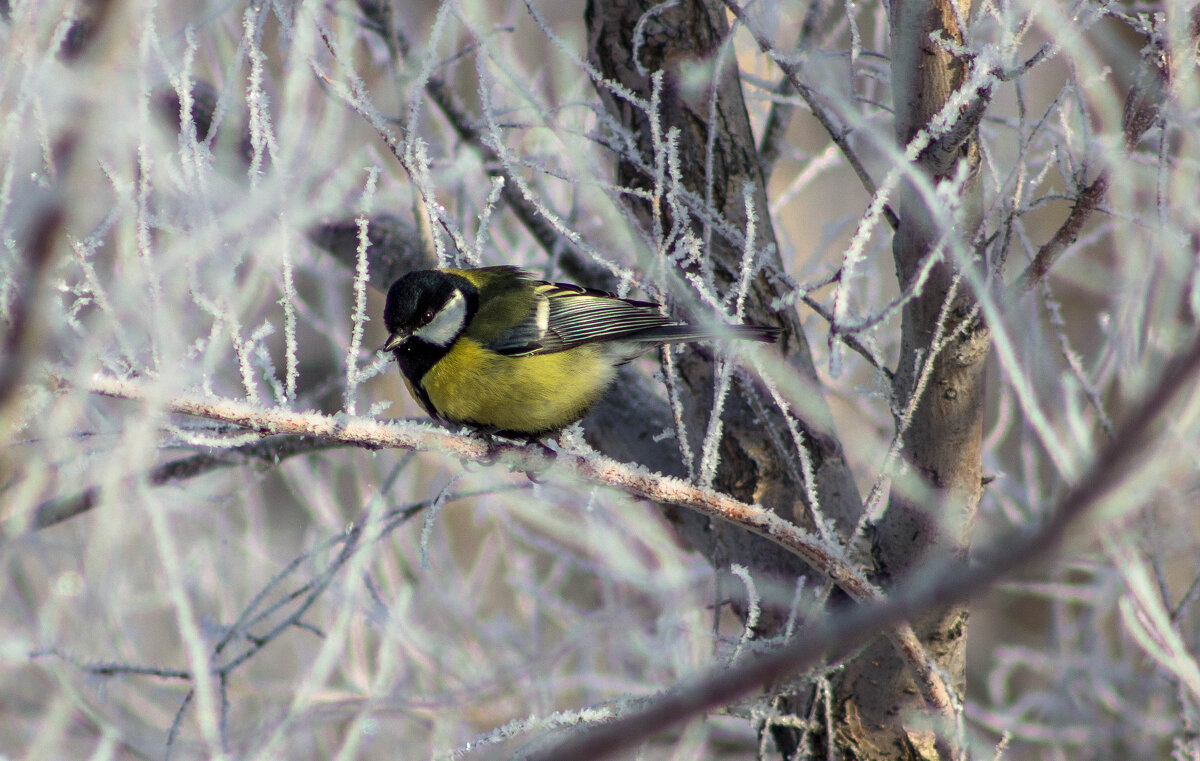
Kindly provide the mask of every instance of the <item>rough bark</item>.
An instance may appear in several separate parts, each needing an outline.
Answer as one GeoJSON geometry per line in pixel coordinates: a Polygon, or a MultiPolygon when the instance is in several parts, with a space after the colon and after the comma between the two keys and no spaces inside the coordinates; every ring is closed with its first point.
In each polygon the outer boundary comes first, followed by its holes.
{"type": "MultiPolygon", "coordinates": [[[[886,512],[874,527],[873,552],[882,583],[892,585],[919,572],[933,556],[967,553],[975,511],[981,495],[981,459],[984,371],[989,348],[989,334],[975,313],[975,298],[965,280],[954,286],[958,263],[949,255],[931,271],[930,278],[903,310],[902,343],[893,396],[901,410],[916,391],[921,368],[913,361],[920,351],[928,355],[937,335],[949,337],[937,356],[910,420],[896,420],[903,428],[903,451],[915,477],[926,487],[923,498],[911,496],[920,491],[897,485],[886,512]]],[[[860,759],[938,758],[933,732],[914,729],[913,717],[925,708],[903,661],[887,643],[879,640],[845,668],[834,688],[841,746],[849,757],[860,759]]],[[[905,146],[938,113],[967,76],[966,66],[931,40],[931,32],[963,44],[959,21],[970,17],[970,0],[962,0],[956,13],[949,0],[894,0],[890,12],[896,138],[905,146]]],[[[899,228],[893,240],[894,262],[901,287],[909,286],[940,243],[952,245],[913,181],[899,187],[899,228]]],[[[973,128],[957,146],[938,139],[919,156],[915,169],[934,182],[952,175],[966,161],[969,177],[960,197],[964,205],[959,225],[950,232],[963,250],[971,250],[980,221],[979,152],[973,128]]],[[[912,623],[933,659],[958,691],[964,688],[968,608],[956,604],[912,623]]]]}

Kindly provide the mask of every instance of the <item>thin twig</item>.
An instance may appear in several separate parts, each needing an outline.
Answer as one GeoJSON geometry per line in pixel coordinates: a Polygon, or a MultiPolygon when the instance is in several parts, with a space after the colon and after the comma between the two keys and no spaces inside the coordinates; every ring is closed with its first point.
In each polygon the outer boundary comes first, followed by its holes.
{"type": "MultiPolygon", "coordinates": [[[[834,118],[821,104],[813,91],[800,78],[800,67],[778,52],[767,37],[748,18],[743,8],[734,0],[724,0],[724,4],[733,14],[752,34],[763,53],[770,57],[781,69],[796,92],[800,96],[840,150],[869,195],[874,196],[878,189],[848,139],[852,129],[834,123],[834,118]]],[[[886,205],[882,213],[892,230],[898,229],[899,221],[894,211],[886,205]]]]}
{"type": "Polygon", "coordinates": [[[1039,250],[1034,259],[1017,280],[1016,288],[1024,293],[1030,291],[1043,280],[1062,254],[1077,238],[1083,227],[1106,196],[1109,182],[1109,171],[1104,169],[1086,188],[1081,190],[1067,218],[1050,239],[1039,250]]]}
{"type": "MultiPolygon", "coordinates": [[[[876,370],[881,373],[890,385],[894,378],[894,371],[882,364],[881,360],[874,355],[870,349],[856,338],[853,332],[831,329],[831,333],[846,346],[861,356],[876,370]]],[[[835,324],[833,314],[814,298],[806,293],[800,296],[801,301],[827,322],[833,328],[835,324]]]]}
{"type": "MultiPolygon", "coordinates": [[[[461,107],[451,87],[438,75],[430,74],[425,83],[425,91],[459,138],[479,153],[481,163],[490,177],[504,180],[500,192],[501,198],[512,210],[516,217],[547,253],[565,248],[569,254],[563,258],[564,268],[570,276],[598,286],[606,281],[604,271],[583,255],[568,237],[560,234],[554,227],[520,191],[520,184],[500,155],[487,141],[483,130],[461,107]]],[[[399,24],[391,24],[381,36],[402,53],[407,53],[411,46],[399,24]]]]}
{"type": "MultiPolygon", "coordinates": [[[[1164,55],[1165,42],[1153,39],[1146,49],[1134,83],[1127,96],[1123,117],[1124,147],[1127,152],[1131,152],[1144,135],[1159,119],[1163,100],[1168,94],[1169,80],[1158,59],[1164,55]]],[[[1080,189],[1070,213],[1051,238],[1039,250],[1034,259],[1016,281],[1015,288],[1021,292],[1029,292],[1042,281],[1067,248],[1075,241],[1084,226],[1106,197],[1111,177],[1111,169],[1102,170],[1090,184],[1080,189]]]]}
{"type": "MultiPolygon", "coordinates": [[[[140,477],[153,487],[182,482],[224,468],[256,463],[274,465],[297,455],[347,446],[345,443],[316,438],[289,436],[272,438],[250,444],[210,452],[198,453],[155,466],[140,477]]],[[[38,531],[68,520],[92,509],[100,502],[101,488],[94,486],[74,494],[45,501],[36,506],[30,514],[8,518],[0,527],[0,535],[14,536],[25,531],[38,531]]]]}
{"type": "MultiPolygon", "coordinates": [[[[774,94],[781,97],[773,100],[761,137],[758,150],[760,169],[765,181],[769,181],[786,139],[786,133],[795,109],[794,105],[786,99],[795,92],[789,79],[786,76],[775,85],[774,94]]],[[[815,0],[810,5],[803,20],[795,48],[798,52],[810,45],[825,9],[825,0],[815,0]]]]}

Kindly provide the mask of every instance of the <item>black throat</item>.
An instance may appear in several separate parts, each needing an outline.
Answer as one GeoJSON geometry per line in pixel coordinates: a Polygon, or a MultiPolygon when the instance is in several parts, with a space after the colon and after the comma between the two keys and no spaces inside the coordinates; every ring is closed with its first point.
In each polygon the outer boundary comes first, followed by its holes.
{"type": "Polygon", "coordinates": [[[409,389],[426,413],[435,418],[440,418],[421,381],[428,370],[449,351],[449,347],[434,346],[415,339],[411,339],[393,352],[402,373],[408,382],[409,389]]]}
{"type": "Polygon", "coordinates": [[[415,389],[420,389],[420,382],[428,371],[435,364],[449,352],[453,345],[441,346],[427,343],[417,338],[411,338],[392,351],[402,372],[415,389]]]}

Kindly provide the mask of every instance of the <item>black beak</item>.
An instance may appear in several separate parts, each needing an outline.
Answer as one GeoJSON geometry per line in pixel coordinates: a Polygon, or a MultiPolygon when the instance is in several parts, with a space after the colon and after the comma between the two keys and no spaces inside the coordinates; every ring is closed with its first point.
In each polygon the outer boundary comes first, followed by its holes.
{"type": "Polygon", "coordinates": [[[378,351],[392,351],[399,347],[409,336],[403,333],[394,333],[389,335],[388,339],[378,351]]]}

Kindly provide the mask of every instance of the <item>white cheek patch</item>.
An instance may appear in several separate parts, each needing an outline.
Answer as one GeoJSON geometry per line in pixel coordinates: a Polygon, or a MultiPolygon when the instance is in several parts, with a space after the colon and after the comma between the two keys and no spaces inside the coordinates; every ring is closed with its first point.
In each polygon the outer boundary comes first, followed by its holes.
{"type": "Polygon", "coordinates": [[[441,309],[428,324],[415,331],[413,336],[433,345],[446,346],[459,336],[465,325],[467,306],[466,300],[462,293],[456,290],[450,299],[441,309]]]}

